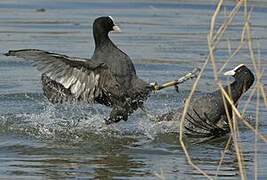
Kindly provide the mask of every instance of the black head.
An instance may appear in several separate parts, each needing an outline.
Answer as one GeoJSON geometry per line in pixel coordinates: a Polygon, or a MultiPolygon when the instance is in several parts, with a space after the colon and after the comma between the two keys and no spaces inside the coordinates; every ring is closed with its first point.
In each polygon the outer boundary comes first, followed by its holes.
{"type": "Polygon", "coordinates": [[[244,90],[248,90],[252,85],[254,81],[254,79],[255,79],[253,74],[248,67],[243,64],[241,64],[239,65],[233,69],[224,73],[224,75],[229,75],[234,77],[236,81],[241,83],[243,84],[243,88],[244,90]]]}
{"type": "Polygon", "coordinates": [[[95,20],[93,24],[93,28],[94,34],[103,34],[101,35],[106,34],[106,35],[111,31],[113,31],[120,32],[120,28],[116,25],[115,24],[113,18],[110,16],[102,16],[104,17],[99,17],[96,19],[95,20]]]}

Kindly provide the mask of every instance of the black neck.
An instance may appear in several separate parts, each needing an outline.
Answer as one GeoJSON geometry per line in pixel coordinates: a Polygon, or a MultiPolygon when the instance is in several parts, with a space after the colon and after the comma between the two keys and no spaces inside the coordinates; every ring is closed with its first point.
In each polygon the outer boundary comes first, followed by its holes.
{"type": "Polygon", "coordinates": [[[225,89],[229,96],[233,99],[234,103],[236,103],[244,92],[246,92],[245,86],[244,85],[244,81],[240,80],[236,80],[229,85],[225,87],[225,89]]]}
{"type": "Polygon", "coordinates": [[[111,41],[108,35],[108,32],[96,32],[94,31],[93,35],[94,33],[95,47],[96,48],[101,47],[103,44],[111,42],[111,41]]]}

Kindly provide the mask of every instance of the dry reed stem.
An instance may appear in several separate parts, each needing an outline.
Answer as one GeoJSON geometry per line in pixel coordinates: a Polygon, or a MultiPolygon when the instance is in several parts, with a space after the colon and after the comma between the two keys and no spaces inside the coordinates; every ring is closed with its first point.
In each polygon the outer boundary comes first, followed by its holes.
{"type": "Polygon", "coordinates": [[[240,149],[238,145],[238,140],[236,134],[237,136],[238,130],[236,125],[236,121],[235,114],[232,109],[232,118],[230,115],[228,107],[226,98],[222,92],[222,94],[224,105],[224,109],[225,107],[227,117],[229,124],[231,136],[233,140],[235,149],[236,149],[236,153],[238,161],[239,170],[241,175],[242,180],[243,179],[245,178],[243,170],[242,159],[242,155],[240,149]]]}
{"type": "Polygon", "coordinates": [[[214,76],[215,81],[217,82],[218,80],[217,68],[215,62],[214,50],[213,52],[214,48],[212,48],[212,43],[210,38],[209,37],[208,35],[208,45],[210,53],[209,56],[210,54],[210,60],[212,64],[214,76]]]}
{"type": "MultiPolygon", "coordinates": [[[[233,16],[229,16],[229,17],[226,22],[228,23],[224,24],[223,24],[216,35],[218,35],[218,36],[214,38],[210,35],[209,37],[208,35],[208,42],[210,53],[210,58],[213,69],[214,74],[214,78],[217,83],[218,81],[218,73],[216,65],[214,53],[213,51],[218,43],[220,42],[220,40],[223,36],[226,30],[229,26],[233,19],[233,17],[236,15],[240,8],[241,4],[242,3],[238,3],[238,4],[234,9],[232,12],[235,12],[232,14],[233,16]],[[213,48],[212,46],[213,42],[210,41],[215,40],[217,41],[214,46],[213,48]]],[[[241,179],[245,179],[245,174],[243,170],[243,164],[241,151],[238,143],[237,134],[238,131],[236,121],[235,115],[236,114],[232,113],[233,117],[232,121],[233,125],[231,129],[231,133],[233,138],[235,148],[238,161],[239,171],[240,171],[241,179]]],[[[228,119],[230,119],[229,116],[229,112],[228,115],[228,119]]],[[[225,102],[225,106],[227,106],[226,104],[225,102]]],[[[215,21],[211,22],[214,23],[215,21]]]]}
{"type": "Polygon", "coordinates": [[[258,73],[259,72],[256,64],[256,59],[253,48],[252,39],[251,31],[250,27],[250,23],[248,22],[246,22],[246,27],[247,29],[246,34],[247,32],[248,45],[251,58],[252,63],[254,67],[256,73],[256,77],[258,73]]]}
{"type": "Polygon", "coordinates": [[[257,149],[258,139],[257,132],[259,132],[259,105],[260,91],[262,91],[262,96],[263,96],[266,108],[267,108],[266,100],[266,96],[264,92],[263,86],[261,82],[261,78],[263,74],[264,70],[261,73],[260,68],[261,70],[260,61],[260,54],[258,49],[258,59],[256,59],[256,58],[253,47],[252,35],[249,21],[247,21],[246,25],[247,29],[246,33],[248,41],[248,46],[250,54],[250,57],[256,73],[256,87],[257,91],[256,108],[256,118],[255,131],[254,150],[254,178],[255,180],[258,179],[258,168],[257,153],[257,149]]]}
{"type": "MultiPolygon", "coordinates": [[[[256,86],[251,90],[251,92],[242,110],[242,116],[244,116],[244,114],[246,111],[250,102],[251,102],[252,97],[254,96],[255,92],[255,91],[260,87],[256,86]]],[[[259,76],[258,78],[257,76],[257,83],[259,83],[264,73],[264,71],[262,71],[260,75],[259,76]]]]}
{"type": "MultiPolygon", "coordinates": [[[[208,36],[208,45],[210,53],[210,59],[212,63],[214,75],[215,81],[218,81],[218,74],[217,68],[215,62],[215,58],[214,53],[213,53],[224,34],[227,29],[231,23],[233,19],[239,11],[241,6],[243,2],[240,1],[231,12],[228,17],[220,27],[215,36],[213,38],[213,33],[211,30],[208,36]],[[215,40],[215,44],[214,42],[215,40]]],[[[221,7],[219,8],[217,8],[212,17],[211,24],[211,28],[212,26],[214,30],[215,22],[215,21],[219,13],[219,12],[216,11],[220,11],[221,7]]],[[[236,53],[240,50],[242,46],[236,50],[239,50],[234,52],[236,53]]],[[[218,6],[222,6],[221,5],[220,3],[223,1],[220,1],[218,6]]],[[[236,54],[232,55],[233,56],[236,54]]],[[[222,69],[219,71],[220,72],[222,69]]],[[[242,34],[243,36],[243,33],[242,34]]]]}
{"type": "MultiPolygon", "coordinates": [[[[226,110],[226,114],[228,121],[229,126],[231,135],[229,138],[229,139],[231,138],[232,138],[234,143],[238,141],[235,139],[234,140],[235,135],[235,131],[233,125],[234,127],[234,123],[232,118],[231,118],[227,104],[227,102],[225,97],[222,92],[223,101],[225,110],[226,110]]],[[[220,167],[224,157],[224,154],[223,154],[220,160],[220,162],[217,168],[217,172],[219,168],[220,167]]],[[[229,141],[231,140],[227,140],[229,141]]],[[[233,112],[232,113],[233,115],[233,112]]],[[[225,148],[226,150],[226,147],[225,148]]]]}
{"type": "MultiPolygon", "coordinates": [[[[186,114],[192,97],[195,91],[202,74],[208,63],[208,61],[211,61],[212,66],[215,80],[222,94],[230,129],[231,134],[225,147],[218,165],[216,175],[217,176],[225,155],[225,152],[233,138],[234,145],[236,152],[241,179],[247,179],[244,169],[244,161],[242,153],[240,146],[238,142],[239,136],[238,124],[236,118],[237,117],[250,129],[255,133],[255,145],[258,137],[265,142],[267,142],[267,137],[263,136],[259,131],[258,126],[258,120],[256,118],[256,129],[247,121],[242,116],[247,108],[248,104],[257,89],[257,94],[261,94],[263,97],[265,105],[267,109],[267,98],[264,89],[264,87],[260,80],[263,75],[263,71],[259,73],[260,65],[257,66],[256,59],[253,49],[251,30],[249,22],[251,15],[251,10],[249,14],[247,11],[247,0],[240,1],[232,10],[224,22],[217,31],[214,36],[215,22],[218,15],[221,10],[224,0],[220,0],[213,15],[211,19],[210,30],[208,37],[209,56],[207,58],[204,64],[198,77],[193,85],[192,89],[186,101],[181,119],[180,126],[180,135],[179,139],[184,152],[185,152],[187,160],[190,165],[201,173],[209,179],[213,179],[210,176],[193,163],[183,140],[183,127],[186,114]],[[223,87],[220,81],[218,81],[218,74],[221,73],[226,66],[235,55],[240,51],[244,44],[246,38],[247,42],[249,48],[251,60],[253,64],[254,68],[256,72],[257,81],[257,85],[252,91],[249,96],[243,109],[242,115],[240,113],[223,87]],[[230,56],[222,66],[218,72],[217,70],[216,63],[216,59],[214,53],[218,44],[226,31],[239,11],[241,6],[244,2],[244,25],[242,31],[239,45],[231,55],[231,48],[229,40],[228,43],[228,49],[230,56]],[[230,104],[232,111],[232,119],[228,111],[227,104],[230,104]]],[[[256,110],[257,118],[259,115],[259,110],[256,110]]],[[[255,163],[255,169],[257,166],[255,163]]],[[[257,174],[254,175],[257,177],[257,174]]],[[[256,150],[256,144],[255,147],[256,150]]],[[[255,156],[256,159],[256,153],[255,156]]]]}
{"type": "Polygon", "coordinates": [[[232,140],[232,136],[229,136],[229,137],[223,151],[221,155],[221,157],[218,165],[216,170],[216,174],[215,177],[217,177],[221,166],[223,162],[225,155],[225,154],[229,147],[232,140]]]}
{"type": "Polygon", "coordinates": [[[255,180],[258,179],[258,170],[257,151],[258,137],[256,132],[259,132],[259,105],[260,91],[262,91],[262,95],[264,99],[266,108],[267,108],[266,100],[266,96],[264,92],[263,86],[261,82],[261,77],[263,76],[264,70],[261,73],[260,68],[261,70],[260,52],[258,48],[258,59],[256,59],[256,58],[253,47],[253,43],[252,38],[250,24],[248,20],[246,24],[247,32],[248,46],[252,63],[254,67],[256,74],[256,87],[257,91],[256,108],[256,118],[255,131],[254,150],[254,178],[255,180]]]}
{"type": "Polygon", "coordinates": [[[213,37],[213,34],[215,26],[215,22],[218,15],[220,11],[223,4],[224,0],[220,0],[213,15],[211,19],[210,31],[209,36],[210,34],[210,39],[214,38],[213,37]]]}
{"type": "MultiPolygon", "coordinates": [[[[246,27],[244,23],[244,25],[242,31],[240,40],[240,44],[231,55],[225,62],[218,72],[218,74],[222,73],[222,72],[226,66],[235,55],[238,55],[236,54],[240,51],[244,44],[245,37],[246,27]]],[[[249,14],[244,16],[246,17],[245,19],[245,23],[248,22],[250,19],[252,13],[252,9],[249,14]]],[[[246,2],[243,3],[246,5],[246,2]]],[[[247,14],[246,10],[245,13],[246,14],[247,14]]]]}
{"type": "Polygon", "coordinates": [[[245,175],[245,173],[243,169],[243,160],[242,156],[243,158],[242,151],[240,149],[240,147],[238,141],[238,137],[237,135],[239,131],[237,126],[238,126],[236,118],[236,114],[233,112],[232,111],[233,129],[233,140],[236,151],[236,154],[238,162],[239,170],[241,177],[242,180],[247,179],[245,175]]]}
{"type": "Polygon", "coordinates": [[[183,113],[181,118],[179,134],[179,140],[183,150],[186,156],[187,160],[189,164],[203,175],[209,179],[212,179],[209,175],[202,170],[196,165],[193,162],[188,152],[184,142],[183,139],[183,128],[185,117],[186,114],[190,103],[190,101],[195,91],[199,81],[203,73],[203,72],[207,65],[209,61],[209,57],[208,57],[203,65],[199,74],[196,80],[193,85],[192,89],[187,99],[186,99],[184,108],[183,113]]]}
{"type": "Polygon", "coordinates": [[[254,96],[255,92],[257,89],[255,86],[250,93],[250,94],[247,100],[246,101],[246,102],[241,112],[241,114],[243,117],[248,107],[249,103],[250,103],[253,96],[254,96]]]}
{"type": "Polygon", "coordinates": [[[154,174],[158,179],[162,180],[166,180],[166,178],[165,177],[162,169],[160,169],[160,174],[156,172],[154,174]]]}
{"type": "MultiPolygon", "coordinates": [[[[257,180],[258,178],[258,173],[257,168],[258,170],[257,154],[257,148],[258,138],[256,134],[255,135],[254,153],[254,176],[255,174],[254,179],[257,180]]],[[[256,131],[259,131],[259,103],[260,91],[259,93],[260,89],[258,88],[257,89],[257,93],[256,108],[256,122],[255,127],[256,131]]],[[[258,83],[257,86],[258,87],[258,83]]]]}
{"type": "MultiPolygon", "coordinates": [[[[189,164],[196,169],[205,176],[210,179],[213,179],[209,176],[197,166],[193,163],[185,145],[183,141],[183,126],[185,118],[185,116],[189,106],[191,98],[195,91],[198,83],[203,72],[211,56],[209,56],[206,60],[203,66],[199,75],[194,84],[189,96],[186,101],[185,104],[184,110],[181,118],[180,127],[180,142],[183,149],[185,153],[189,164]]],[[[215,21],[211,23],[211,30],[212,32],[215,24],[215,22],[216,16],[217,16],[220,10],[220,6],[222,5],[223,1],[224,0],[221,0],[219,3],[217,8],[214,14],[216,15],[214,16],[213,17],[213,21],[215,21]]],[[[212,38],[212,34],[211,32],[211,36],[212,38]]]]}
{"type": "MultiPolygon", "coordinates": [[[[243,25],[240,41],[240,44],[239,45],[231,55],[225,62],[218,72],[218,74],[222,73],[222,72],[226,66],[235,55],[238,55],[236,54],[240,51],[244,44],[245,37],[246,27],[244,23],[244,27],[243,25]]],[[[249,21],[251,16],[252,10],[251,10],[247,17],[245,21],[245,23],[249,21]]]]}
{"type": "Polygon", "coordinates": [[[232,22],[234,17],[236,16],[239,11],[241,6],[243,3],[243,1],[240,1],[234,8],[231,12],[226,20],[221,26],[214,37],[213,37],[212,41],[215,42],[214,45],[214,46],[218,46],[217,45],[220,41],[220,40],[224,34],[226,30],[232,22]]]}
{"type": "MultiPolygon", "coordinates": [[[[195,91],[198,83],[203,72],[209,60],[213,61],[214,62],[215,61],[213,53],[213,49],[214,50],[216,46],[211,47],[211,43],[209,40],[209,45],[210,53],[203,66],[200,73],[193,86],[189,96],[186,101],[185,104],[183,113],[181,118],[180,127],[180,135],[179,139],[182,147],[185,153],[189,164],[196,169],[205,176],[210,179],[212,178],[209,176],[196,165],[193,163],[185,145],[183,139],[183,126],[185,118],[185,116],[189,106],[191,98],[195,91]],[[213,60],[210,59],[213,58],[213,60]]],[[[213,33],[215,25],[215,21],[217,17],[222,5],[224,1],[222,0],[221,0],[217,6],[216,11],[215,11],[211,21],[211,28],[210,35],[208,39],[213,39],[213,33]]],[[[217,32],[217,36],[219,36],[215,39],[219,42],[219,41],[227,28],[221,28],[220,27],[221,31],[217,32]]],[[[224,24],[229,25],[233,18],[229,18],[224,24]]],[[[235,15],[235,13],[232,13],[228,16],[232,17],[231,16],[235,15]]],[[[215,74],[214,72],[215,76],[217,74],[214,70],[215,74]]],[[[239,6],[241,5],[238,2],[239,6]]]]}
{"type": "MultiPolygon", "coordinates": [[[[263,69],[261,74],[257,72],[256,74],[257,78],[256,85],[257,91],[256,108],[256,120],[255,127],[256,131],[259,131],[259,118],[260,116],[259,111],[260,95],[261,79],[263,75],[264,71],[263,69]]],[[[256,134],[255,134],[254,151],[254,179],[257,180],[258,178],[258,163],[257,158],[258,142],[258,138],[256,134]]],[[[258,43],[258,60],[256,65],[258,65],[257,68],[259,72],[261,69],[261,61],[259,45],[258,43]]]]}
{"type": "MultiPolygon", "coordinates": [[[[240,173],[241,177],[241,179],[245,179],[245,176],[243,170],[243,162],[242,157],[243,157],[238,144],[239,131],[238,128],[235,114],[233,110],[232,111],[232,118],[230,115],[227,103],[227,101],[223,93],[222,94],[224,105],[224,109],[225,107],[227,117],[229,124],[231,135],[232,139],[233,137],[234,146],[236,150],[236,152],[238,163],[240,173]]],[[[228,90],[230,90],[229,88],[228,90]]]]}
{"type": "Polygon", "coordinates": [[[239,46],[235,49],[235,50],[225,62],[218,72],[219,75],[222,71],[223,71],[226,66],[234,56],[236,56],[239,51],[240,51],[244,44],[245,34],[245,29],[246,29],[244,25],[241,35],[240,42],[239,46]]]}
{"type": "Polygon", "coordinates": [[[261,65],[262,67],[261,60],[261,55],[260,46],[259,42],[257,42],[257,46],[258,52],[257,50],[258,56],[258,61],[257,62],[259,71],[260,70],[262,70],[261,65]]]}
{"type": "Polygon", "coordinates": [[[267,143],[267,137],[263,136],[260,132],[256,131],[254,127],[248,122],[243,118],[237,109],[232,101],[232,100],[223,88],[222,84],[220,82],[218,85],[220,88],[224,96],[230,105],[234,112],[243,123],[250,129],[260,137],[263,141],[267,143]]]}
{"type": "MultiPolygon", "coordinates": [[[[243,159],[242,150],[241,152],[237,139],[238,141],[239,132],[236,119],[236,115],[242,120],[245,125],[251,129],[255,134],[254,157],[254,178],[257,179],[258,177],[257,171],[258,167],[257,160],[257,147],[258,137],[260,137],[265,143],[267,139],[267,138],[262,135],[259,131],[259,94],[261,93],[263,97],[266,108],[267,108],[267,100],[263,85],[260,81],[262,76],[263,76],[264,71],[260,72],[260,64],[257,64],[257,60],[254,53],[252,39],[251,30],[250,26],[249,21],[251,14],[251,10],[249,14],[247,14],[247,13],[247,1],[245,0],[245,11],[244,9],[245,22],[246,22],[243,28],[240,45],[239,46],[226,62],[220,70],[220,72],[223,70],[226,65],[235,54],[242,48],[244,40],[244,32],[246,32],[247,39],[247,43],[249,48],[251,60],[255,70],[256,74],[256,86],[252,91],[244,107],[242,114],[243,115],[247,108],[248,104],[251,100],[251,99],[257,89],[256,117],[256,125],[255,129],[244,119],[241,116],[228,95],[223,88],[221,84],[218,85],[221,89],[223,94],[232,107],[233,111],[233,119],[232,123],[228,123],[231,125],[233,122],[233,127],[229,126],[231,130],[237,157],[238,161],[239,168],[240,174],[242,179],[247,179],[243,167],[244,162],[243,159]]],[[[211,58],[213,65],[213,67],[216,67],[214,59],[216,58],[211,58]]],[[[220,162],[223,160],[224,156],[223,154],[220,162]]],[[[219,163],[219,165],[217,169],[218,170],[221,165],[221,163],[219,163]]],[[[260,52],[258,50],[258,55],[260,56],[260,52]]],[[[260,57],[259,57],[258,61],[260,61],[260,57]]],[[[229,116],[228,119],[230,120],[229,116]]],[[[215,78],[216,80],[216,75],[215,78]]]]}
{"type": "Polygon", "coordinates": [[[267,110],[267,98],[265,93],[263,84],[261,82],[260,85],[260,89],[264,102],[266,108],[267,110]]]}

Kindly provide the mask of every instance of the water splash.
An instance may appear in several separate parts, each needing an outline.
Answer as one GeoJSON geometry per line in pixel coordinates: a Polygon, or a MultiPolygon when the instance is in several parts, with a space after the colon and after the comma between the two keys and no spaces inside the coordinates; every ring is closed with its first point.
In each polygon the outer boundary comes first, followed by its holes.
{"type": "Polygon", "coordinates": [[[106,125],[104,121],[105,115],[109,113],[109,109],[102,106],[95,105],[92,109],[92,106],[70,105],[59,105],[55,106],[48,104],[46,104],[41,112],[10,114],[5,114],[0,117],[0,132],[8,132],[28,135],[43,139],[49,139],[81,141],[85,139],[92,134],[95,135],[108,137],[113,136],[118,137],[133,136],[131,137],[140,136],[144,136],[149,139],[154,139],[159,134],[173,132],[177,131],[173,122],[164,122],[159,123],[153,122],[141,111],[137,111],[131,116],[127,122],[121,122],[116,124],[106,125]]]}

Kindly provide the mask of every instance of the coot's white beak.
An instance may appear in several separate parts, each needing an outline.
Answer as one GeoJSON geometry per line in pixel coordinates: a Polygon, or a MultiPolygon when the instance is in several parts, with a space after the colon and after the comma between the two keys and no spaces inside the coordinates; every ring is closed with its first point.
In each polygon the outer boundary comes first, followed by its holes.
{"type": "Polygon", "coordinates": [[[246,66],[243,64],[241,64],[237,66],[232,70],[225,72],[224,75],[229,76],[234,76],[235,75],[237,70],[243,66],[246,66]]]}
{"type": "Polygon", "coordinates": [[[234,76],[236,72],[233,70],[231,70],[226,72],[223,74],[226,76],[234,76]]]}
{"type": "Polygon", "coordinates": [[[116,32],[121,32],[121,28],[120,30],[119,26],[115,25],[113,27],[113,31],[116,32]]]}

